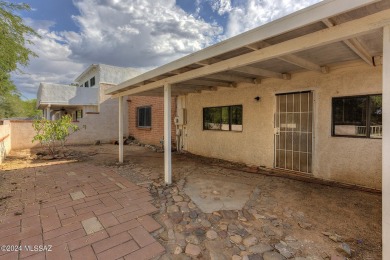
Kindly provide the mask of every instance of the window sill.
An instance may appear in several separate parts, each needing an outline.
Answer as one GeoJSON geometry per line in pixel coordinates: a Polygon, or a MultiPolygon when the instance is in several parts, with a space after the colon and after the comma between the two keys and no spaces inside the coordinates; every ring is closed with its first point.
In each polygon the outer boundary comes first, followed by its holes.
{"type": "Polygon", "coordinates": [[[135,127],[139,130],[151,131],[153,129],[150,127],[137,127],[139,126],[135,127]]]}
{"type": "Polygon", "coordinates": [[[244,131],[242,130],[239,131],[227,130],[211,129],[203,129],[203,131],[207,131],[218,132],[226,132],[237,133],[241,133],[244,131]]]}
{"type": "Polygon", "coordinates": [[[355,138],[362,139],[367,139],[378,140],[382,140],[382,137],[375,137],[377,138],[373,137],[359,136],[340,135],[331,135],[331,137],[342,138],[352,138],[357,139],[355,138]]]}

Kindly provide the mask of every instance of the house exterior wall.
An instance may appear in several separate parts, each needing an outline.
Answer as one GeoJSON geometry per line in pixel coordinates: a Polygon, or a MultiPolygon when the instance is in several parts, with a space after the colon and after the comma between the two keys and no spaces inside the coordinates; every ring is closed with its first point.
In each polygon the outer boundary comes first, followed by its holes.
{"type": "Polygon", "coordinates": [[[87,80],[90,88],[90,79],[93,77],[95,77],[95,86],[92,87],[95,88],[99,86],[100,78],[99,68],[97,67],[93,67],[91,70],[86,73],[81,77],[79,78],[77,83],[79,84],[79,87],[82,83],[84,87],[84,84],[87,80]]]}
{"type": "MultiPolygon", "coordinates": [[[[128,98],[128,123],[129,135],[133,137],[142,143],[156,145],[161,146],[160,140],[162,140],[164,136],[164,102],[163,97],[139,96],[132,96],[128,98]],[[151,123],[152,125],[150,129],[137,128],[137,108],[143,106],[152,106],[152,118],[151,123]]],[[[171,120],[172,128],[172,142],[175,142],[175,134],[176,132],[174,123],[174,119],[176,112],[176,98],[172,97],[172,101],[171,110],[172,116],[171,120]]]]}
{"type": "Polygon", "coordinates": [[[96,65],[91,65],[92,67],[88,68],[85,73],[78,77],[76,80],[79,84],[83,84],[87,81],[90,81],[91,77],[95,77],[95,87],[99,87],[99,83],[112,84],[118,84],[124,81],[134,77],[140,74],[142,72],[132,68],[119,67],[102,64],[98,64],[96,65]]]}
{"type": "Polygon", "coordinates": [[[37,102],[40,107],[50,104],[57,106],[68,105],[76,105],[74,106],[82,105],[86,105],[97,106],[99,102],[99,97],[98,99],[99,92],[99,88],[82,88],[74,86],[62,85],[47,83],[41,83],[39,89],[37,97],[37,102]]]}
{"type": "Polygon", "coordinates": [[[185,97],[188,122],[185,128],[185,149],[196,154],[265,167],[273,168],[274,162],[274,116],[276,104],[275,94],[302,91],[313,91],[314,101],[313,177],[331,180],[374,188],[381,189],[381,155],[382,143],[381,139],[375,139],[336,137],[331,137],[331,123],[332,97],[382,93],[381,67],[372,67],[359,62],[352,62],[332,67],[330,74],[322,74],[314,72],[293,73],[291,80],[266,79],[257,85],[245,83],[241,84],[235,89],[221,88],[216,92],[206,92],[199,94],[190,94],[185,97]],[[243,105],[243,132],[213,131],[203,130],[203,120],[202,109],[206,107],[230,105],[243,105]],[[256,96],[262,97],[259,102],[254,101],[256,96]]]}
{"type": "MultiPolygon", "coordinates": [[[[76,123],[82,130],[71,136],[69,142],[72,143],[94,143],[94,141],[99,140],[102,142],[109,142],[118,139],[118,99],[111,99],[109,95],[104,94],[105,90],[114,86],[113,84],[117,84],[142,73],[132,68],[126,68],[111,66],[103,64],[98,64],[84,74],[76,79],[81,84],[95,76],[95,87],[99,87],[99,105],[95,112],[94,107],[83,106],[84,111],[93,113],[85,113],[85,116],[76,123]]],[[[127,103],[125,99],[124,104],[124,136],[128,137],[128,112],[127,103]]]]}
{"type": "MultiPolygon", "coordinates": [[[[95,113],[85,114],[84,117],[73,123],[79,126],[80,130],[69,136],[67,144],[94,144],[95,140],[100,140],[103,144],[118,139],[118,99],[112,99],[101,92],[104,97],[104,100],[101,106],[101,113],[95,113]]],[[[27,120],[13,120],[11,121],[5,121],[4,125],[0,125],[0,163],[2,159],[2,147],[8,153],[11,149],[14,150],[29,149],[40,145],[39,142],[31,142],[36,133],[33,127],[33,121],[27,120]]],[[[127,136],[127,102],[124,100],[124,135],[127,136]]],[[[112,87],[107,85],[102,88],[112,87]]]]}
{"type": "Polygon", "coordinates": [[[104,83],[114,84],[118,84],[123,82],[131,78],[138,76],[142,72],[139,70],[137,70],[133,68],[126,68],[107,65],[103,64],[99,64],[99,82],[104,83]]]}
{"type": "MultiPolygon", "coordinates": [[[[74,80],[83,85],[87,80],[90,84],[90,78],[95,77],[95,85],[89,88],[45,83],[41,83],[38,94],[38,104],[40,104],[40,108],[44,109],[45,117],[47,112],[46,108],[50,105],[50,110],[51,114],[48,117],[54,120],[59,119],[62,114],[61,109],[65,109],[67,114],[73,114],[78,110],[83,110],[83,117],[78,119],[74,123],[79,126],[80,130],[70,136],[68,140],[68,144],[93,144],[98,140],[104,143],[110,142],[118,139],[118,126],[119,122],[118,117],[118,99],[113,99],[108,95],[103,94],[105,90],[114,86],[113,84],[117,84],[132,77],[136,76],[141,73],[132,68],[124,68],[100,64],[92,65],[74,80]]],[[[128,110],[126,101],[124,101],[124,137],[128,137],[128,110]]]]}
{"type": "MultiPolygon", "coordinates": [[[[118,140],[118,133],[119,117],[118,119],[119,110],[118,99],[111,99],[110,96],[104,94],[105,89],[112,87],[112,85],[106,84],[100,84],[100,99],[99,112],[95,113],[94,112],[90,113],[86,112],[82,118],[78,119],[78,122],[73,122],[79,126],[80,130],[70,136],[67,143],[70,144],[92,144],[98,140],[103,143],[107,143],[113,140],[118,140]]],[[[127,128],[127,103],[125,99],[124,104],[124,135],[127,136],[128,135],[127,128]]]]}

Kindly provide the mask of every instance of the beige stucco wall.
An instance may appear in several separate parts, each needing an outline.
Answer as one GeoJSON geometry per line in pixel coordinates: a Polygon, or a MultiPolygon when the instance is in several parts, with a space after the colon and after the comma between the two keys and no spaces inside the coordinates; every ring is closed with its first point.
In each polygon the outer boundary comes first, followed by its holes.
{"type": "MultiPolygon", "coordinates": [[[[97,139],[104,143],[118,138],[118,99],[108,99],[102,103],[100,114],[88,114],[78,121],[73,123],[80,127],[80,130],[68,137],[67,144],[93,144],[97,139]]],[[[32,142],[32,140],[35,135],[35,131],[32,126],[33,121],[11,121],[9,126],[10,132],[10,138],[8,138],[10,144],[10,148],[13,150],[29,149],[40,145],[39,142],[32,142]]],[[[4,125],[0,125],[0,140],[2,135],[2,129],[8,126],[4,125]]],[[[127,115],[124,115],[125,121],[127,121],[127,115]]],[[[125,111],[127,111],[127,107],[124,107],[125,111]]],[[[128,102],[124,101],[125,105],[128,102]]],[[[127,127],[124,128],[126,131],[127,127]]]]}
{"type": "Polygon", "coordinates": [[[38,90],[37,101],[39,108],[44,109],[48,105],[52,105],[52,108],[57,106],[58,107],[69,105],[77,106],[84,105],[89,105],[94,106],[98,105],[99,99],[99,89],[94,87],[95,88],[83,88],[74,86],[54,84],[50,83],[41,83],[38,90]]]}
{"type": "Polygon", "coordinates": [[[11,131],[10,122],[8,121],[3,121],[3,123],[4,124],[0,125],[0,165],[4,160],[7,155],[8,155],[11,150],[11,131]]]}
{"type": "MultiPolygon", "coordinates": [[[[99,93],[99,109],[93,109],[88,107],[84,108],[84,112],[89,111],[100,111],[97,113],[85,113],[83,118],[73,123],[79,126],[80,130],[68,137],[67,144],[93,144],[98,140],[105,143],[118,139],[118,111],[119,113],[118,99],[111,99],[110,96],[104,94],[104,90],[113,86],[108,84],[100,84],[99,93]]],[[[31,142],[35,135],[35,131],[32,126],[33,121],[11,121],[9,126],[10,132],[10,136],[8,139],[12,150],[28,149],[39,145],[39,142],[31,142]]],[[[124,98],[123,104],[124,106],[124,135],[128,137],[128,117],[127,98],[124,98]]],[[[2,136],[2,129],[6,129],[7,125],[0,125],[0,140],[2,136]]]]}
{"type": "Polygon", "coordinates": [[[14,150],[28,149],[39,145],[39,142],[32,142],[32,140],[36,133],[32,125],[33,125],[33,121],[11,121],[11,149],[14,150]]]}
{"type": "MultiPolygon", "coordinates": [[[[97,139],[104,143],[110,142],[112,140],[117,140],[118,138],[119,110],[118,99],[111,99],[109,95],[104,95],[104,90],[107,88],[112,87],[112,85],[106,84],[100,84],[100,95],[99,114],[86,114],[74,124],[76,124],[79,126],[80,130],[70,136],[66,144],[93,144],[97,139]]],[[[128,124],[127,115],[128,111],[127,104],[127,98],[124,98],[123,104],[124,106],[124,135],[127,136],[128,134],[128,124]]]]}
{"type": "Polygon", "coordinates": [[[274,163],[274,132],[275,94],[311,90],[314,94],[314,112],[313,175],[318,178],[327,179],[381,189],[381,139],[368,139],[337,137],[331,137],[331,97],[382,93],[381,67],[370,67],[362,63],[352,62],[332,67],[330,74],[322,74],[314,72],[293,73],[291,80],[284,80],[268,79],[257,85],[251,84],[241,84],[236,89],[222,88],[215,92],[204,92],[200,94],[191,94],[186,97],[186,103],[188,119],[185,134],[185,148],[190,152],[201,155],[272,168],[274,163]],[[238,105],[243,104],[243,132],[213,131],[204,131],[202,125],[202,107],[230,105],[238,105]],[[261,97],[260,103],[253,100],[257,96],[261,97]]]}

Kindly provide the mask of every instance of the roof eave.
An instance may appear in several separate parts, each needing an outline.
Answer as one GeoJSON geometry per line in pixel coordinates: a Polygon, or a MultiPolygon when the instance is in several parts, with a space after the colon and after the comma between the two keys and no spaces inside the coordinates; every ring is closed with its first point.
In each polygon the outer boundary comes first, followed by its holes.
{"type": "Polygon", "coordinates": [[[75,82],[79,82],[79,80],[83,77],[90,71],[95,68],[99,67],[99,64],[91,64],[88,68],[81,73],[75,80],[75,82]]]}
{"type": "Polygon", "coordinates": [[[54,101],[52,102],[40,102],[39,107],[48,105],[53,106],[99,106],[99,104],[97,103],[86,103],[80,104],[82,103],[76,104],[71,104],[67,102],[64,102],[54,101]]]}
{"type": "Polygon", "coordinates": [[[119,93],[132,86],[138,85],[145,81],[155,77],[169,72],[219,55],[254,43],[272,37],[282,34],[287,32],[322,20],[366,5],[381,1],[382,0],[358,0],[352,1],[326,0],[271,22],[263,25],[241,34],[186,56],[164,65],[126,81],[105,91],[105,94],[111,95],[119,93]]]}

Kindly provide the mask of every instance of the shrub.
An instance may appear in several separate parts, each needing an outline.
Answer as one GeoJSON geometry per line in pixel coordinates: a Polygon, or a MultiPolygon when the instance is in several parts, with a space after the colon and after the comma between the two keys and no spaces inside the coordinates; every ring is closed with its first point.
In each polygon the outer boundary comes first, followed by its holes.
{"type": "Polygon", "coordinates": [[[72,123],[72,118],[69,114],[61,117],[61,119],[52,121],[51,120],[43,119],[34,121],[33,126],[36,132],[36,134],[33,138],[32,142],[39,141],[42,146],[46,147],[53,156],[54,156],[58,147],[63,147],[67,141],[67,137],[73,133],[79,130],[78,126],[72,123]]]}

